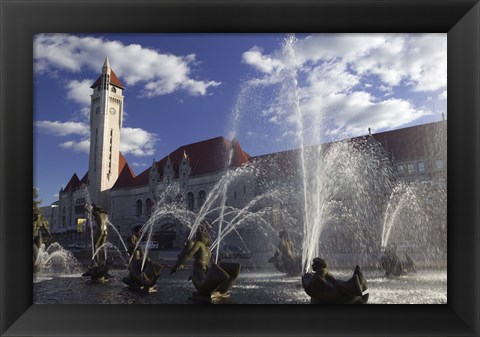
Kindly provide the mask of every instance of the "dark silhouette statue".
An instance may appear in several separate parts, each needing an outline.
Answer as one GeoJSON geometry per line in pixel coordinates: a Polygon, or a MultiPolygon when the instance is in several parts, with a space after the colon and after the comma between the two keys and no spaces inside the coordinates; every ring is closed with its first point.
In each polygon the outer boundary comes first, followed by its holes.
{"type": "Polygon", "coordinates": [[[33,214],[33,258],[34,272],[38,272],[38,268],[35,265],[37,261],[39,252],[45,240],[48,242],[52,236],[47,227],[48,223],[41,213],[35,212],[33,214]]]}
{"type": "Polygon", "coordinates": [[[132,229],[132,233],[131,234],[127,239],[127,249],[130,256],[133,256],[135,250],[139,251],[140,256],[143,256],[143,250],[139,245],[139,237],[140,227],[137,226],[132,229]]]}
{"type": "Polygon", "coordinates": [[[34,212],[33,217],[33,244],[37,247],[35,248],[40,249],[41,245],[43,244],[44,240],[49,240],[52,236],[47,227],[48,223],[46,219],[44,218],[42,214],[34,212]]]}
{"type": "Polygon", "coordinates": [[[385,270],[385,277],[396,277],[407,274],[411,272],[416,273],[416,268],[415,264],[409,255],[405,252],[406,261],[401,261],[397,254],[397,248],[396,244],[389,244],[385,249],[380,259],[380,263],[381,267],[385,270]]]}
{"type": "Polygon", "coordinates": [[[92,280],[102,282],[107,280],[110,276],[108,272],[113,263],[113,259],[107,258],[107,249],[106,245],[107,241],[108,212],[92,202],[91,209],[87,206],[85,208],[87,213],[90,213],[93,217],[96,223],[96,229],[94,235],[94,257],[92,257],[92,261],[87,271],[81,276],[90,276],[92,280]],[[99,249],[102,248],[103,256],[103,260],[102,258],[99,249]]]}
{"type": "Polygon", "coordinates": [[[212,255],[210,249],[212,241],[208,233],[204,228],[200,227],[195,234],[194,240],[187,240],[182,251],[179,254],[176,263],[172,268],[171,273],[175,273],[179,267],[186,263],[187,259],[194,258],[192,274],[190,278],[198,293],[194,293],[192,299],[202,301],[212,302],[212,297],[226,296],[229,290],[230,290],[240,271],[240,263],[222,263],[218,264],[211,262],[212,255]]]}
{"type": "Polygon", "coordinates": [[[277,270],[290,276],[297,276],[301,274],[301,256],[295,256],[294,252],[295,252],[292,240],[290,239],[287,230],[283,230],[279,232],[280,243],[279,241],[275,255],[268,260],[269,263],[273,263],[277,270]]]}
{"type": "Polygon", "coordinates": [[[128,247],[127,247],[129,255],[132,257],[128,267],[129,275],[121,280],[128,285],[131,289],[135,290],[151,292],[157,291],[157,280],[160,276],[163,269],[162,265],[153,261],[149,258],[144,256],[144,251],[138,246],[139,240],[139,234],[140,228],[136,226],[132,231],[132,233],[127,240],[128,247]],[[145,257],[145,263],[142,270],[142,265],[145,257]]]}
{"type": "Polygon", "coordinates": [[[157,292],[157,281],[160,276],[163,269],[162,265],[151,260],[150,258],[146,257],[144,266],[142,267],[144,257],[141,254],[141,250],[134,250],[133,256],[128,268],[129,272],[128,276],[121,280],[128,285],[132,290],[144,291],[149,292],[157,292]]]}
{"type": "Polygon", "coordinates": [[[313,260],[312,267],[313,273],[305,273],[302,278],[302,284],[306,292],[311,298],[311,304],[367,304],[369,295],[366,291],[368,289],[367,282],[362,273],[359,266],[356,266],[352,278],[345,281],[336,279],[330,272],[328,268],[327,263],[324,259],[318,257],[313,260]]]}

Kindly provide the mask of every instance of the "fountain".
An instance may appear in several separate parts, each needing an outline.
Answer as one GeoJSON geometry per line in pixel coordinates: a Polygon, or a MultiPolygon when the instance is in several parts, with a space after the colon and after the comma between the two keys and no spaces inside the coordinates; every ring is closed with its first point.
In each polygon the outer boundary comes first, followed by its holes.
{"type": "Polygon", "coordinates": [[[426,267],[446,267],[446,185],[438,182],[425,180],[423,181],[400,181],[393,189],[387,205],[383,221],[381,244],[381,265],[385,270],[387,276],[397,276],[411,272],[415,272],[417,264],[426,267]],[[404,261],[397,257],[397,250],[406,256],[404,261]]]}
{"type": "Polygon", "coordinates": [[[33,264],[34,272],[34,276],[37,278],[47,277],[55,274],[58,275],[68,275],[80,273],[81,269],[81,265],[72,253],[64,249],[57,241],[47,246],[43,244],[38,248],[35,244],[33,247],[35,260],[33,264]]]}
{"type": "Polygon", "coordinates": [[[189,258],[194,257],[194,261],[192,274],[190,278],[195,287],[197,292],[192,295],[191,299],[197,302],[205,302],[210,303],[218,301],[218,299],[228,297],[228,291],[230,290],[240,271],[240,263],[224,263],[210,262],[212,256],[210,248],[212,241],[209,235],[205,229],[198,228],[196,232],[194,240],[187,240],[183,249],[180,253],[176,262],[171,271],[171,274],[175,273],[179,267],[183,265],[189,258]]]}
{"type": "Polygon", "coordinates": [[[87,205],[85,208],[90,220],[90,227],[92,235],[92,259],[91,263],[88,267],[88,270],[81,276],[90,276],[92,281],[97,282],[104,282],[112,276],[108,272],[113,263],[113,259],[107,257],[107,236],[108,214],[105,210],[93,203],[91,205],[87,205]],[[91,216],[94,217],[96,224],[95,234],[93,234],[93,228],[91,220],[91,216]],[[103,256],[98,253],[103,252],[103,256]]]}
{"type": "Polygon", "coordinates": [[[129,275],[121,280],[130,287],[130,289],[143,292],[152,293],[157,291],[157,281],[160,276],[163,269],[162,265],[151,260],[139,246],[140,240],[140,228],[137,227],[132,229],[132,233],[128,238],[128,243],[129,245],[127,250],[130,257],[128,265],[129,275]]]}
{"type": "Polygon", "coordinates": [[[59,243],[55,242],[48,244],[52,237],[47,227],[47,222],[40,213],[34,211],[33,218],[33,271],[36,278],[57,273],[63,275],[79,272],[80,265],[71,252],[66,251],[59,243]],[[43,242],[45,238],[47,242],[43,242]]]}
{"type": "MultiPolygon", "coordinates": [[[[446,252],[446,247],[439,247],[431,242],[447,243],[443,232],[437,232],[435,226],[429,226],[437,217],[442,218],[446,209],[446,190],[440,185],[424,182],[395,184],[396,179],[391,162],[391,154],[371,135],[323,144],[325,121],[322,113],[307,115],[301,108],[301,92],[299,88],[295,50],[296,36],[288,35],[283,44],[282,92],[277,96],[287,99],[283,110],[291,111],[291,120],[295,122],[296,149],[285,152],[296,161],[292,167],[279,166],[269,155],[256,157],[250,164],[237,167],[232,162],[243,103],[253,87],[249,84],[242,87],[232,112],[231,147],[225,161],[225,171],[209,191],[199,210],[194,212],[187,208],[181,198],[185,192],[180,183],[158,184],[162,192],[152,190],[153,208],[149,219],[128,238],[128,275],[118,282],[113,277],[108,287],[104,287],[105,297],[111,296],[113,303],[184,303],[188,297],[196,302],[217,303],[231,297],[237,303],[407,303],[446,303],[446,274],[436,269],[424,274],[421,269],[404,277],[387,279],[379,267],[379,252],[394,252],[395,243],[399,252],[409,254],[406,262],[400,261],[401,270],[432,266],[432,260],[441,252],[446,252]],[[168,276],[161,279],[161,287],[157,287],[157,280],[165,266],[150,260],[149,251],[156,227],[166,220],[174,220],[188,230],[176,233],[186,242],[168,276]],[[244,246],[251,245],[253,236],[269,254],[277,248],[277,253],[270,260],[277,270],[267,263],[250,271],[237,261],[225,261],[221,253],[227,242],[235,237],[244,246]],[[235,208],[228,198],[236,182],[243,179],[255,181],[255,195],[235,208]],[[194,288],[185,285],[183,269],[187,269],[194,288]],[[139,292],[157,292],[156,295],[140,297],[139,292]],[[248,238],[244,232],[246,228],[257,231],[248,238]],[[124,283],[136,292],[123,292],[124,283]],[[329,272],[326,261],[336,270],[329,272]],[[140,248],[140,242],[146,242],[145,250],[140,248]],[[193,257],[193,266],[185,265],[193,257]],[[421,297],[411,296],[420,293],[421,297]]],[[[92,236],[92,262],[108,264],[106,252],[109,246],[101,232],[92,236]]],[[[77,303],[98,303],[98,299],[78,296],[77,303]]],[[[98,221],[114,228],[106,217],[98,221]]],[[[385,265],[397,263],[386,260],[385,265]]]]}
{"type": "Polygon", "coordinates": [[[289,237],[288,233],[285,229],[279,232],[280,242],[274,256],[268,260],[269,263],[273,263],[277,270],[283,273],[286,273],[287,276],[297,276],[301,274],[301,256],[295,254],[295,249],[292,241],[289,237]]]}
{"type": "MultiPolygon", "coordinates": [[[[236,262],[228,263],[219,261],[222,243],[228,236],[235,233],[243,241],[237,230],[241,227],[255,223],[259,229],[273,232],[277,231],[264,219],[271,211],[271,207],[265,207],[261,204],[270,199],[279,198],[279,192],[274,190],[261,194],[253,199],[241,208],[226,205],[226,192],[231,184],[240,179],[253,174],[254,166],[244,166],[229,169],[221,179],[212,188],[207,198],[197,213],[188,210],[181,200],[174,202],[170,201],[172,195],[182,195],[181,184],[173,183],[164,190],[155,194],[155,201],[151,216],[138,232],[139,237],[131,240],[131,250],[136,251],[142,238],[146,236],[147,248],[151,239],[154,227],[161,223],[163,219],[174,219],[188,227],[189,233],[186,239],[183,251],[179,255],[177,262],[171,271],[175,272],[190,258],[195,256],[192,279],[197,292],[192,298],[196,301],[211,301],[220,297],[224,298],[228,297],[228,293],[237,277],[240,270],[240,264],[236,262]],[[215,235],[215,240],[211,241],[208,229],[215,235]],[[210,256],[215,259],[210,262],[210,256]],[[216,281],[212,281],[210,276],[216,281]],[[218,283],[218,279],[223,281],[218,283]]],[[[148,247],[143,254],[138,255],[144,258],[140,271],[147,260],[148,252],[148,247]]]]}
{"type": "MultiPolygon", "coordinates": [[[[332,249],[339,250],[344,244],[346,251],[353,250],[357,246],[367,246],[369,240],[374,240],[368,232],[377,219],[381,216],[383,197],[389,191],[393,178],[392,170],[388,155],[381,145],[371,136],[362,137],[320,145],[323,141],[324,127],[324,117],[321,111],[307,116],[300,107],[300,98],[295,50],[296,40],[295,35],[288,35],[283,45],[284,69],[282,74],[283,84],[283,92],[290,98],[285,104],[292,109],[292,115],[295,119],[298,150],[299,201],[299,208],[303,210],[302,218],[303,224],[302,267],[304,273],[310,270],[314,258],[319,256],[321,250],[323,257],[337,264],[342,264],[333,253],[332,249]],[[339,242],[329,247],[329,242],[324,237],[339,235],[340,233],[353,240],[339,242]]],[[[366,261],[352,261],[352,265],[366,261]]]]}

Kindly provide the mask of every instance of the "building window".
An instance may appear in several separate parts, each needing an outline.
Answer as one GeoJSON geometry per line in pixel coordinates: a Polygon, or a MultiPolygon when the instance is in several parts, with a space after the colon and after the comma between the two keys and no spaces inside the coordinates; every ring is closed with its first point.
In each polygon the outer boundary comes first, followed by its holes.
{"type": "Polygon", "coordinates": [[[439,159],[440,160],[436,160],[435,164],[436,170],[442,170],[444,169],[444,165],[443,160],[439,159]]]}
{"type": "Polygon", "coordinates": [[[413,163],[409,163],[411,164],[407,164],[407,170],[409,175],[414,174],[415,172],[415,168],[413,163]]]}
{"type": "Polygon", "coordinates": [[[204,203],[206,198],[206,194],[203,190],[199,192],[198,199],[199,207],[201,207],[204,203]]]}
{"type": "Polygon", "coordinates": [[[141,200],[137,200],[136,207],[136,216],[138,217],[142,215],[142,202],[141,200]]]}
{"type": "Polygon", "coordinates": [[[111,91],[114,93],[116,93],[116,88],[112,86],[111,91]]]}
{"type": "Polygon", "coordinates": [[[194,194],[191,192],[190,191],[187,195],[188,204],[188,208],[191,210],[195,209],[194,208],[194,194]]]}
{"type": "Polygon", "coordinates": [[[425,172],[425,162],[421,161],[422,162],[418,162],[418,171],[420,174],[424,174],[425,172]]]}
{"type": "Polygon", "coordinates": [[[235,190],[234,192],[234,200],[238,199],[237,198],[237,194],[235,190]]]}
{"type": "Polygon", "coordinates": [[[397,171],[399,175],[404,175],[405,173],[405,169],[403,164],[399,164],[398,166],[397,164],[397,171]]]}
{"type": "Polygon", "coordinates": [[[153,204],[150,198],[147,198],[146,201],[146,210],[147,216],[150,216],[152,211],[153,205],[153,204]]]}

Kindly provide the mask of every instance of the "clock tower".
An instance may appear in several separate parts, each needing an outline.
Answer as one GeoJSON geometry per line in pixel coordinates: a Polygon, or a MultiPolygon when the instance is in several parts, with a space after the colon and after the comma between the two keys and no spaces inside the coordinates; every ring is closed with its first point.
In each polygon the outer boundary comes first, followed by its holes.
{"type": "Polygon", "coordinates": [[[90,125],[90,148],[88,177],[89,181],[89,189],[90,201],[95,203],[108,210],[109,206],[109,191],[116,181],[119,175],[120,133],[122,127],[123,107],[123,101],[124,97],[122,93],[125,88],[120,81],[111,68],[107,57],[102,68],[102,73],[92,86],[93,92],[91,96],[90,125]]]}

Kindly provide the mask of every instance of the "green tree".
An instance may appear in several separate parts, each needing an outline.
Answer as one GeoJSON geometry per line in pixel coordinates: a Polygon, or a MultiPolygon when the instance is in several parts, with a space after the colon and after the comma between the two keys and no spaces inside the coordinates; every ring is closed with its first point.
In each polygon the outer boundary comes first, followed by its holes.
{"type": "Polygon", "coordinates": [[[38,200],[38,196],[39,197],[37,188],[33,187],[33,218],[34,233],[36,229],[35,226],[37,226],[43,223],[46,228],[48,228],[48,222],[44,217],[41,211],[39,206],[42,200],[38,200]],[[35,219],[35,214],[37,214],[38,219],[36,222],[35,219]]]}
{"type": "Polygon", "coordinates": [[[33,187],[33,214],[38,213],[36,214],[40,214],[40,211],[39,206],[41,202],[41,200],[38,200],[38,196],[39,197],[37,188],[33,187]]]}

